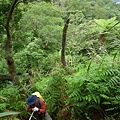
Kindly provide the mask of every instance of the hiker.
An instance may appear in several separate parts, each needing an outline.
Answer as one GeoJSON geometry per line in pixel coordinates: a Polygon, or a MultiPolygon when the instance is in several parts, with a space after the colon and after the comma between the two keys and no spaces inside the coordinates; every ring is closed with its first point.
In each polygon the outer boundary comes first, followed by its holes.
{"type": "Polygon", "coordinates": [[[46,105],[43,99],[38,98],[36,95],[30,95],[27,100],[28,107],[27,108],[29,112],[33,113],[34,118],[36,118],[38,120],[44,120],[45,118],[46,109],[46,105]]]}
{"type": "Polygon", "coordinates": [[[48,113],[46,109],[46,103],[43,98],[40,94],[39,92],[34,92],[33,94],[29,96],[27,100],[28,108],[27,107],[28,111],[31,111],[29,112],[33,113],[33,117],[37,118],[37,120],[52,120],[52,119],[48,113]]]}

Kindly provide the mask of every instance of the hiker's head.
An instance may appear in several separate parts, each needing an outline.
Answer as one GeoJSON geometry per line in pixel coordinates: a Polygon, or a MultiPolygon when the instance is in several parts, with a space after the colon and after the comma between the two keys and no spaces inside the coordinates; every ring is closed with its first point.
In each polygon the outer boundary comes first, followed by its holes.
{"type": "Polygon", "coordinates": [[[36,103],[37,97],[36,95],[30,95],[27,100],[27,104],[30,105],[32,105],[36,103]]]}

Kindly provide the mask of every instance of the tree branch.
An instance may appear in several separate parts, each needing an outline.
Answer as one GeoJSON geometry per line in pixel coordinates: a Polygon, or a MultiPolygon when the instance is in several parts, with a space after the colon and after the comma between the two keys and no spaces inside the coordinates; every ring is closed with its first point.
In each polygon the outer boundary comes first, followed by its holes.
{"type": "Polygon", "coordinates": [[[8,74],[4,75],[0,75],[0,81],[4,81],[3,82],[7,80],[12,81],[13,79],[12,75],[8,74]]]}

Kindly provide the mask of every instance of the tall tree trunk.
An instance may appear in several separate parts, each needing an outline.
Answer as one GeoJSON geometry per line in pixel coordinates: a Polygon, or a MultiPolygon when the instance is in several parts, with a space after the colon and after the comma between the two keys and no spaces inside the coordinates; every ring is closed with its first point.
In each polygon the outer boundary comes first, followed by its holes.
{"type": "MultiPolygon", "coordinates": [[[[16,73],[15,67],[14,60],[12,57],[11,52],[11,44],[10,44],[12,39],[11,34],[10,26],[10,22],[12,17],[13,11],[14,13],[15,6],[17,6],[18,0],[14,0],[9,12],[7,18],[5,26],[6,32],[7,37],[5,47],[5,58],[7,62],[9,73],[11,75],[8,75],[12,77],[11,78],[10,80],[12,80],[13,84],[19,86],[21,89],[22,87],[21,83],[20,83],[16,73]]],[[[20,94],[22,94],[24,98],[25,96],[23,95],[26,95],[27,98],[28,95],[24,89],[23,88],[20,92],[20,94]]],[[[4,81],[4,78],[3,79],[4,81]]]]}
{"type": "Polygon", "coordinates": [[[63,30],[62,43],[61,57],[61,61],[64,67],[65,66],[66,66],[65,54],[66,42],[66,37],[68,25],[70,20],[68,19],[65,23],[63,30]]]}
{"type": "Polygon", "coordinates": [[[13,76],[13,83],[16,85],[20,85],[20,83],[17,77],[15,68],[14,61],[11,55],[10,43],[12,38],[11,38],[10,23],[12,16],[13,13],[16,5],[18,1],[19,0],[14,0],[9,12],[7,18],[5,26],[7,38],[5,46],[5,59],[6,59],[9,71],[9,74],[13,76]]]}

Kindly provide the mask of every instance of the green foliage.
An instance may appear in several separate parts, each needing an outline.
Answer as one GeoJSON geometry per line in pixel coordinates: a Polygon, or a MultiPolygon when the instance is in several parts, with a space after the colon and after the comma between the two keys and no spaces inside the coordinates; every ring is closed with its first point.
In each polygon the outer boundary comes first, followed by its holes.
{"type": "Polygon", "coordinates": [[[120,22],[116,21],[116,17],[114,17],[112,18],[107,20],[103,19],[98,19],[100,20],[95,19],[95,21],[98,25],[99,26],[102,28],[104,29],[100,32],[105,31],[109,31],[109,30],[117,25],[117,23],[120,24],[118,23],[120,22]]]}
{"type": "Polygon", "coordinates": [[[46,97],[45,96],[46,103],[47,101],[48,113],[49,111],[51,115],[54,119],[58,119],[63,115],[59,115],[59,114],[63,108],[65,104],[66,94],[66,81],[64,75],[65,77],[66,71],[62,68],[58,68],[54,69],[54,70],[51,75],[46,78],[47,82],[48,81],[47,84],[46,92],[44,93],[46,97]],[[49,82],[48,80],[49,79],[49,82]]]}
{"type": "Polygon", "coordinates": [[[13,47],[18,49],[17,50],[16,52],[17,52],[14,56],[15,62],[19,67],[18,71],[22,71],[20,70],[23,69],[26,71],[27,71],[32,68],[34,68],[43,73],[49,72],[53,65],[51,63],[55,62],[52,59],[56,59],[57,54],[58,52],[56,51],[60,51],[61,47],[62,26],[63,22],[63,21],[60,15],[61,15],[61,12],[57,9],[51,7],[51,5],[44,2],[39,3],[41,4],[30,5],[30,9],[24,14],[22,19],[21,20],[20,25],[21,25],[20,29],[20,33],[19,34],[16,30],[15,35],[15,41],[17,38],[18,42],[13,42],[13,47]],[[52,62],[48,61],[47,59],[51,59],[52,62]],[[43,65],[46,64],[46,66],[43,65]],[[38,66],[37,67],[37,68],[34,67],[38,66]],[[51,55],[54,54],[53,56],[51,55]]]}
{"type": "Polygon", "coordinates": [[[102,9],[101,6],[98,5],[97,2],[95,2],[93,3],[85,0],[83,1],[70,0],[68,3],[68,5],[67,9],[70,10],[77,10],[81,11],[84,15],[85,18],[91,20],[89,19],[98,18],[107,18],[105,9],[102,9]]]}
{"type": "MultiPolygon", "coordinates": [[[[6,18],[7,20],[8,13],[13,2],[12,0],[1,0],[0,3],[0,12],[1,10],[0,15],[0,31],[1,31],[0,35],[2,36],[5,32],[4,26],[5,24],[6,18]]],[[[19,9],[16,5],[16,7],[13,14],[14,14],[12,20],[12,22],[10,22],[10,26],[15,26],[16,25],[17,27],[17,24],[20,19],[22,14],[21,13],[21,9],[19,9]]],[[[25,1],[27,0],[24,0],[21,2],[25,1]]],[[[20,2],[19,0],[17,1],[20,2]]]]}
{"type": "MultiPolygon", "coordinates": [[[[35,91],[40,91],[47,104],[48,111],[54,119],[69,119],[83,119],[96,120],[99,118],[93,118],[94,115],[100,118],[104,118],[104,116],[109,116],[114,119],[119,114],[120,104],[120,95],[119,97],[120,92],[119,88],[120,84],[120,71],[119,67],[120,53],[120,33],[119,14],[119,10],[117,5],[111,3],[110,0],[102,1],[104,0],[93,0],[95,1],[88,0],[78,1],[74,0],[58,1],[59,0],[53,1],[53,6],[44,2],[41,0],[33,1],[35,0],[30,0],[31,3],[25,5],[20,3],[20,6],[15,9],[12,21],[10,23],[12,35],[12,39],[11,43],[12,53],[14,60],[16,68],[16,72],[25,91],[30,94],[35,91]],[[68,27],[67,35],[66,50],[66,56],[67,68],[63,69],[60,65],[61,47],[62,32],[64,20],[69,17],[70,19],[70,23],[68,27]],[[106,42],[103,46],[101,43],[100,35],[104,30],[107,31],[106,38],[106,42]],[[65,4],[58,5],[60,9],[53,7],[57,4],[60,4],[60,2],[65,4]],[[28,82],[24,80],[27,77],[30,79],[28,82]],[[31,72],[28,76],[25,74],[31,72]]],[[[13,84],[8,82],[0,84],[0,96],[7,98],[7,100],[3,99],[0,99],[0,111],[5,112],[9,110],[12,111],[22,111],[21,118],[23,119],[28,117],[28,114],[26,110],[26,102],[25,98],[21,98],[20,92],[18,87],[13,86],[13,84]]],[[[1,11],[0,16],[0,28],[1,32],[0,53],[0,74],[8,73],[7,68],[6,61],[3,59],[4,57],[3,47],[6,39],[6,35],[4,33],[3,24],[11,4],[12,0],[0,0],[0,6],[1,11]],[[3,2],[5,4],[1,4],[3,2]]],[[[28,2],[24,0],[20,2],[28,2]]]]}
{"type": "MultiPolygon", "coordinates": [[[[115,66],[111,66],[103,65],[102,66],[99,70],[99,68],[98,64],[94,63],[94,65],[92,62],[92,66],[90,68],[89,73],[87,73],[87,69],[82,66],[80,68],[78,72],[73,76],[67,77],[67,81],[69,82],[69,101],[70,107],[72,107],[73,114],[74,114],[73,116],[77,118],[81,116],[82,119],[84,113],[85,118],[89,117],[89,119],[93,119],[93,118],[96,113],[96,111],[100,114],[100,112],[103,112],[104,114],[114,116],[114,117],[119,115],[118,111],[120,103],[119,102],[120,98],[119,93],[120,95],[119,85],[120,79],[119,74],[120,76],[120,71],[119,67],[115,66]],[[93,111],[90,115],[90,112],[89,111],[93,111]],[[71,87],[71,91],[70,89],[71,87]],[[104,104],[104,108],[103,106],[104,104]]],[[[97,116],[99,117],[103,117],[104,116],[97,116]]]]}
{"type": "Polygon", "coordinates": [[[4,34],[5,31],[3,25],[5,24],[4,21],[6,19],[7,15],[8,12],[11,4],[11,2],[6,0],[1,0],[0,3],[0,12],[1,10],[0,15],[0,32],[1,30],[0,35],[1,37],[3,32],[4,34]]]}
{"type": "MultiPolygon", "coordinates": [[[[21,115],[26,114],[26,111],[24,111],[23,110],[27,109],[26,108],[26,104],[24,100],[22,101],[21,95],[19,93],[19,88],[14,86],[12,85],[14,84],[7,83],[5,87],[1,90],[0,91],[0,95],[6,98],[6,100],[4,99],[0,99],[0,104],[1,102],[0,107],[0,111],[3,112],[16,111],[20,111],[21,112],[22,111],[24,112],[21,113],[21,115]]],[[[11,112],[10,114],[12,114],[11,112]]]]}
{"type": "Polygon", "coordinates": [[[0,59],[0,73],[3,74],[7,73],[8,71],[7,72],[7,67],[5,59],[1,58],[0,59]]]}

